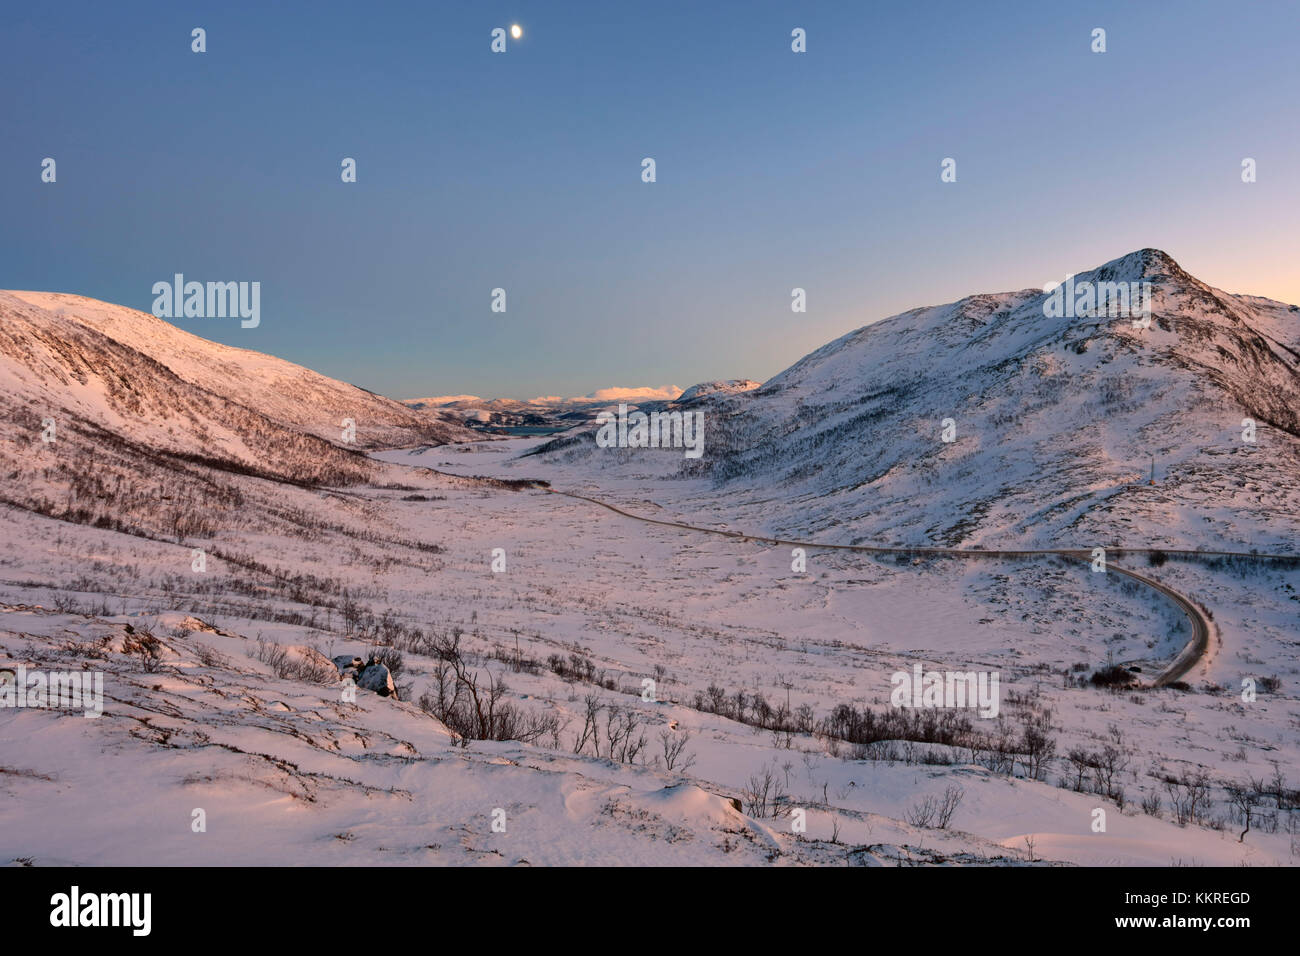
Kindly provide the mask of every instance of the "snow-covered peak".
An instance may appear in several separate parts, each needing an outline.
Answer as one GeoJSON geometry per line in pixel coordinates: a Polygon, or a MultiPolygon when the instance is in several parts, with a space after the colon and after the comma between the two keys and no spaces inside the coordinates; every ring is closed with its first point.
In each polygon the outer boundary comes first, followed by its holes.
{"type": "Polygon", "coordinates": [[[1185,281],[1192,279],[1172,257],[1162,250],[1148,247],[1115,259],[1081,275],[1086,278],[1093,278],[1099,281],[1166,281],[1170,280],[1185,281]]]}

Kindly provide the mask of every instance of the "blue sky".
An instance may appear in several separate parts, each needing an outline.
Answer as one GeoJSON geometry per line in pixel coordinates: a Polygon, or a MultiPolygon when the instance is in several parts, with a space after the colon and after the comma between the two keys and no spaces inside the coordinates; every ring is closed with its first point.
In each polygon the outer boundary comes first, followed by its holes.
{"type": "Polygon", "coordinates": [[[1300,303],[1300,240],[1299,5],[1293,2],[947,3],[582,2],[106,4],[98,1],[12,6],[0,37],[0,287],[73,292],[149,310],[152,284],[182,271],[188,279],[261,281],[262,323],[254,330],[227,319],[175,320],[198,335],[277,355],[394,397],[457,393],[518,397],[735,377],[767,378],[844,331],[897,312],[978,292],[1039,286],[1145,246],[1163,247],[1195,275],[1222,287],[1300,303]],[[502,55],[490,52],[491,29],[517,22],[526,33],[502,55]],[[341,158],[357,159],[358,183],[340,182],[341,158]],[[807,289],[808,313],[790,312],[792,287],[807,289]],[[1242,158],[1257,159],[1258,183],[1240,182],[1242,158]],[[957,183],[940,183],[942,158],[957,159],[957,183]],[[190,30],[206,28],[208,52],[191,53],[190,30]],[[40,182],[41,159],[56,158],[58,182],[40,182]],[[507,289],[508,312],[490,312],[492,288],[507,289]],[[1107,53],[1090,52],[1092,28],[1107,29],[1107,53]],[[792,28],[807,30],[807,53],[790,52],[792,28]],[[641,182],[641,159],[655,157],[658,182],[641,182]]]}

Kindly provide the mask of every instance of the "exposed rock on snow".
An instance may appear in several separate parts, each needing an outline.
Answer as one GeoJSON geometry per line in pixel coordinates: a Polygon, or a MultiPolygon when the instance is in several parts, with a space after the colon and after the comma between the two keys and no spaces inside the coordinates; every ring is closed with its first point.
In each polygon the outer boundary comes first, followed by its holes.
{"type": "Polygon", "coordinates": [[[681,393],[675,400],[679,403],[684,403],[704,396],[718,393],[737,394],[751,391],[760,387],[761,382],[745,379],[705,382],[691,386],[681,393]]]}
{"type": "Polygon", "coordinates": [[[364,668],[365,664],[362,658],[351,655],[341,655],[333,658],[333,662],[337,668],[341,677],[348,676],[348,671],[351,670],[355,672],[352,676],[358,673],[364,668]]]}
{"type": "Polygon", "coordinates": [[[359,688],[371,691],[381,696],[397,698],[396,686],[387,667],[374,661],[363,661],[361,657],[350,655],[340,655],[333,658],[333,665],[337,669],[340,679],[351,678],[359,688]]]}
{"type": "Polygon", "coordinates": [[[372,691],[381,696],[397,698],[397,691],[389,670],[385,665],[374,663],[368,663],[361,671],[357,679],[357,685],[364,689],[372,691]]]}

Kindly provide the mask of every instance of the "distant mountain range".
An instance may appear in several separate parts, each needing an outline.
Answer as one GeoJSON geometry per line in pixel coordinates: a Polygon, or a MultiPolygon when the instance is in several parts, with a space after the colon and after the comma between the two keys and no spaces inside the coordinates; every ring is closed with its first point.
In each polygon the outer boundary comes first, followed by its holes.
{"type": "Polygon", "coordinates": [[[612,387],[597,390],[589,395],[570,398],[547,396],[524,401],[509,399],[485,399],[477,396],[459,395],[405,400],[404,404],[415,409],[433,409],[458,418],[466,426],[486,431],[535,428],[560,430],[591,421],[598,411],[623,403],[637,407],[660,407],[675,402],[685,402],[706,394],[722,391],[733,393],[759,387],[759,382],[747,380],[701,383],[685,390],[669,385],[657,387],[612,387]]]}
{"type": "Polygon", "coordinates": [[[479,407],[505,410],[527,408],[553,408],[557,407],[595,405],[613,402],[671,401],[681,395],[684,390],[672,384],[658,387],[613,387],[600,389],[588,395],[569,398],[554,396],[542,396],[529,400],[499,399],[488,399],[473,395],[456,395],[410,399],[404,400],[404,404],[414,408],[464,408],[479,407]]]}

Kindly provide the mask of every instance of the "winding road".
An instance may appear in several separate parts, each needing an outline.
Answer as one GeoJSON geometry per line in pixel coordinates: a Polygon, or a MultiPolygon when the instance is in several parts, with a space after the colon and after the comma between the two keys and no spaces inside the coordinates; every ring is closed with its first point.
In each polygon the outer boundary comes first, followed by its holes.
{"type": "MultiPolygon", "coordinates": [[[[1049,549],[994,550],[927,547],[901,547],[837,544],[778,538],[710,528],[638,515],[599,499],[571,492],[561,491],[536,482],[533,487],[558,495],[588,502],[630,519],[646,523],[769,545],[879,553],[949,556],[967,558],[1005,559],[1055,555],[1091,563],[1092,554],[1089,550],[1049,549]]],[[[1174,603],[1187,616],[1192,628],[1192,638],[1147,686],[1160,687],[1179,680],[1197,664],[1208,650],[1211,625],[1207,614],[1187,596],[1150,577],[1114,564],[1108,560],[1106,567],[1154,590],[1174,603]]],[[[1106,548],[1107,553],[1148,554],[1162,552],[1167,555],[1208,556],[1230,556],[1254,558],[1294,558],[1289,555],[1256,554],[1247,552],[1200,551],[1147,548],[1106,548]]]]}

